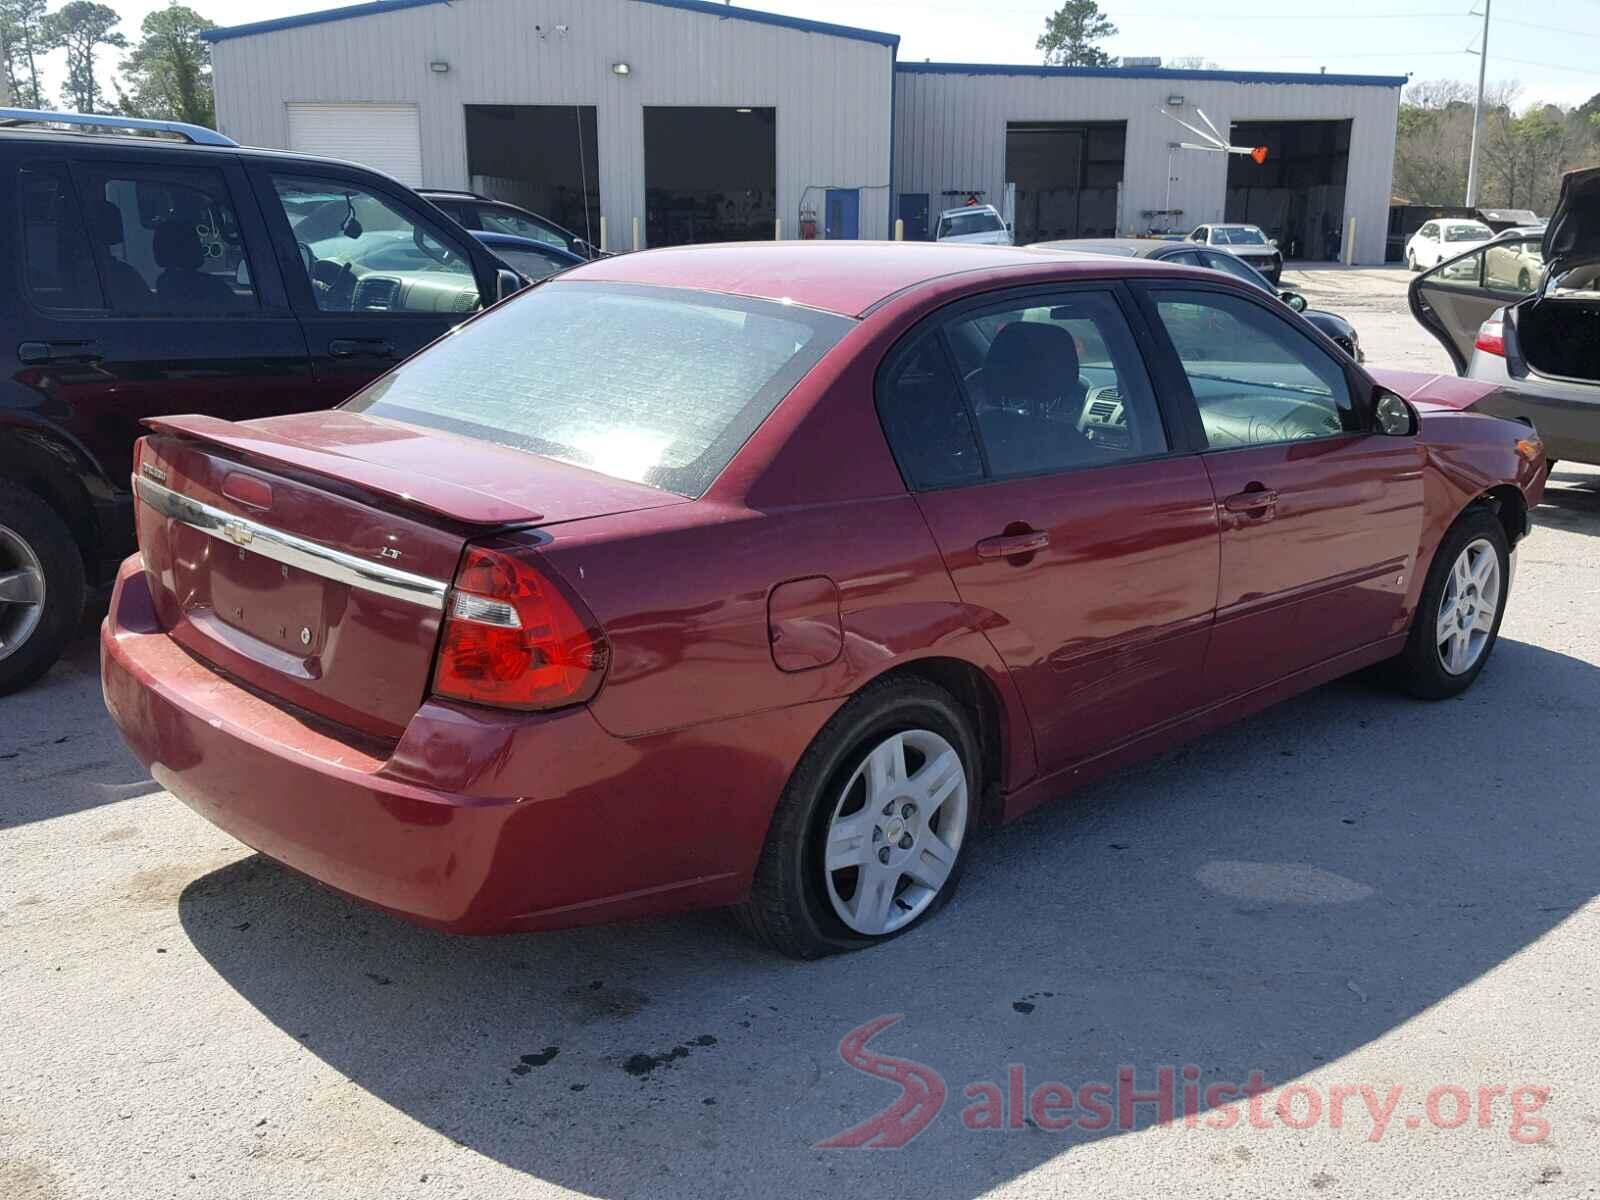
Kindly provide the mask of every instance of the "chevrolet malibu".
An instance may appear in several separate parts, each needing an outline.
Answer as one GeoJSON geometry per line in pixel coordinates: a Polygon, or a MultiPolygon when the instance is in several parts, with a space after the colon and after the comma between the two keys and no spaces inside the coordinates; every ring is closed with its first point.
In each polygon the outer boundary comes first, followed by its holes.
{"type": "Polygon", "coordinates": [[[860,947],[906,932],[950,898],[979,825],[1008,821],[1106,771],[1373,663],[1421,698],[1451,697],[1471,685],[1491,655],[1545,463],[1531,427],[1465,410],[1486,384],[1364,370],[1272,298],[1219,274],[1165,264],[999,247],[837,243],[681,248],[594,261],[494,307],[330,412],[233,423],[198,416],[151,419],[134,467],[140,553],[123,565],[101,637],[105,702],[124,736],[161,786],[249,846],[349,894],[426,925],[459,932],[527,931],[729,904],[761,940],[800,958],[860,947]]]}

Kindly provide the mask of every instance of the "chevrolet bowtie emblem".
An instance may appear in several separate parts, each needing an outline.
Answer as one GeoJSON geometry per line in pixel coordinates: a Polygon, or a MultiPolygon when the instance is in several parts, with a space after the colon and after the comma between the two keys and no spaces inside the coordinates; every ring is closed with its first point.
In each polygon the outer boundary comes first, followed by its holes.
{"type": "Polygon", "coordinates": [[[253,539],[253,531],[244,524],[230,522],[223,526],[224,536],[235,545],[242,546],[250,544],[253,539]]]}

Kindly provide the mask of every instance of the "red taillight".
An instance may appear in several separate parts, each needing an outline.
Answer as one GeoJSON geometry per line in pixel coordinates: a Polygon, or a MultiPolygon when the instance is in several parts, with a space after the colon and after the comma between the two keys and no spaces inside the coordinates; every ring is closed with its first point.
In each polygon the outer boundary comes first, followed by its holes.
{"type": "Polygon", "coordinates": [[[1502,319],[1490,319],[1481,325],[1474,344],[1476,349],[1505,358],[1504,324],[1502,319]]]}
{"type": "Polygon", "coordinates": [[[520,709],[545,709],[583,702],[595,693],[605,672],[608,648],[593,619],[547,574],[539,571],[519,553],[468,545],[449,597],[432,690],[437,696],[487,705],[520,709]]]}

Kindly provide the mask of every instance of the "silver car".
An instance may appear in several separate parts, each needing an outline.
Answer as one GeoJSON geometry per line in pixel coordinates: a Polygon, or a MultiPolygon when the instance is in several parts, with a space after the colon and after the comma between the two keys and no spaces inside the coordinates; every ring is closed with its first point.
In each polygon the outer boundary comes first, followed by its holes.
{"type": "Polygon", "coordinates": [[[1416,319],[1442,343],[1461,375],[1503,385],[1477,406],[1496,415],[1531,420],[1543,439],[1549,459],[1600,464],[1600,166],[1565,175],[1557,208],[1543,232],[1512,230],[1419,276],[1409,287],[1410,307],[1416,319]]]}

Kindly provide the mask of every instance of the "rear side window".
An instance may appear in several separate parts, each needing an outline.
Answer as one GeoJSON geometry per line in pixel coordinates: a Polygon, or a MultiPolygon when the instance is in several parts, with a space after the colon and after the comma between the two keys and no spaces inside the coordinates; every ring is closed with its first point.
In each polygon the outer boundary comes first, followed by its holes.
{"type": "Polygon", "coordinates": [[[103,297],[90,252],[86,228],[65,164],[36,164],[19,171],[19,207],[23,223],[23,254],[25,285],[33,303],[44,309],[102,309],[103,297]]]}
{"type": "Polygon", "coordinates": [[[926,491],[980,481],[985,473],[973,426],[955,371],[938,334],[930,334],[894,365],[878,388],[877,403],[884,431],[908,487],[926,491]]]}
{"type": "Polygon", "coordinates": [[[577,282],[545,284],[483,315],[350,399],[345,408],[476,437],[691,497],[702,494],[741,446],[791,389],[854,324],[848,318],[792,306],[671,288],[577,282]]]}
{"type": "Polygon", "coordinates": [[[213,315],[258,307],[235,208],[223,177],[217,170],[140,164],[103,167],[97,164],[79,168],[86,222],[109,307],[115,313],[155,313],[213,315]]]}

